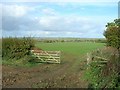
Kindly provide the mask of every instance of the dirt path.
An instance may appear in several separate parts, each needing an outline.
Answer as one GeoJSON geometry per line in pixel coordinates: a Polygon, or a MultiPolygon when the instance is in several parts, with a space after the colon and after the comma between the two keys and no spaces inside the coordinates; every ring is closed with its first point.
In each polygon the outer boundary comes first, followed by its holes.
{"type": "Polygon", "coordinates": [[[18,67],[6,66],[5,65],[2,67],[3,73],[3,89],[4,87],[13,88],[33,88],[38,87],[36,88],[43,87],[47,88],[54,87],[59,87],[57,88],[63,87],[61,88],[68,87],[83,88],[87,87],[87,82],[85,82],[82,78],[82,77],[84,70],[82,69],[84,66],[84,62],[80,60],[85,57],[83,57],[80,59],[77,58],[79,57],[75,57],[73,56],[68,54],[64,54],[64,56],[60,59],[62,59],[62,63],[60,64],[41,64],[41,65],[30,68],[22,68],[18,67]]]}

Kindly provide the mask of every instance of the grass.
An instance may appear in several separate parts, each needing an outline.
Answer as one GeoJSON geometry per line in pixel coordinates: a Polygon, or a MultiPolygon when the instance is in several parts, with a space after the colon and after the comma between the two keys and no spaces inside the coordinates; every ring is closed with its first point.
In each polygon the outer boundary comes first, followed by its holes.
{"type": "Polygon", "coordinates": [[[29,56],[24,56],[23,58],[19,59],[8,59],[2,60],[2,64],[5,65],[12,66],[23,67],[27,67],[25,68],[29,67],[27,68],[32,67],[33,67],[38,65],[42,63],[31,62],[27,61],[31,59],[30,58],[29,56]]]}
{"type": "MultiPolygon", "coordinates": [[[[51,50],[54,51],[62,51],[61,58],[61,63],[60,65],[62,66],[56,65],[58,66],[54,66],[54,68],[60,68],[56,70],[60,71],[59,75],[60,74],[62,73],[63,77],[64,75],[73,76],[74,74],[78,75],[81,74],[80,78],[79,76],[74,78],[73,80],[72,78],[72,85],[70,85],[70,81],[68,79],[69,83],[67,81],[63,86],[64,88],[66,84],[67,84],[73,87],[74,86],[73,83],[75,83],[76,79],[75,81],[76,78],[79,79],[79,77],[81,82],[83,80],[84,82],[84,79],[82,75],[82,72],[83,74],[86,67],[86,63],[85,65],[86,62],[84,62],[86,59],[86,53],[91,52],[97,49],[102,48],[106,45],[104,43],[100,43],[84,42],[63,42],[51,43],[47,43],[37,42],[35,46],[41,48],[41,49],[51,51],[51,50]],[[62,72],[59,70],[64,69],[62,72]]],[[[44,82],[46,83],[38,83],[33,85],[33,87],[36,87],[34,88],[39,87],[37,88],[41,87],[45,87],[49,86],[47,84],[49,83],[44,82]]],[[[60,83],[56,82],[58,83],[58,86],[60,86],[60,83]]],[[[53,66],[54,65],[50,65],[50,67],[49,68],[53,66]]],[[[50,71],[53,73],[54,73],[54,71],[50,71]]],[[[53,70],[55,69],[51,69],[49,70],[53,70]]],[[[67,76],[64,78],[68,78],[67,76]]],[[[59,77],[62,78],[62,76],[59,77]]],[[[62,82],[63,83],[66,81],[62,82]]],[[[60,81],[59,79],[58,81],[60,81]]]]}
{"type": "Polygon", "coordinates": [[[100,48],[104,47],[105,44],[104,43],[100,43],[86,42],[66,42],[52,43],[44,43],[38,42],[37,44],[36,42],[36,47],[38,47],[44,50],[48,50],[57,51],[55,50],[61,51],[65,53],[68,53],[74,55],[78,55],[85,54],[92,51],[97,49],[100,48]]]}
{"type": "MultiPolygon", "coordinates": [[[[37,42],[36,45],[36,47],[38,47],[44,50],[57,51],[62,51],[61,58],[61,59],[63,62],[63,64],[66,60],[70,60],[71,59],[67,56],[72,56],[72,58],[76,58],[79,63],[79,58],[80,60],[82,59],[81,56],[82,55],[92,51],[93,50],[104,47],[104,44],[103,43],[99,43],[85,42],[67,42],[51,43],[45,43],[37,42]]],[[[32,67],[40,64],[41,63],[29,62],[27,61],[31,58],[28,56],[26,56],[22,58],[17,60],[16,59],[2,60],[2,63],[5,65],[10,65],[20,67],[32,67]]],[[[75,64],[71,66],[76,66],[76,64],[75,64]]]]}
{"type": "MultiPolygon", "coordinates": [[[[62,51],[61,58],[61,63],[59,64],[54,64],[36,63],[27,63],[28,59],[29,60],[27,57],[25,59],[24,57],[19,60],[13,60],[11,61],[7,60],[3,61],[4,63],[5,64],[10,66],[12,65],[14,66],[15,64],[18,68],[17,69],[13,69],[11,72],[15,73],[17,72],[20,78],[23,78],[24,76],[24,80],[21,79],[21,84],[20,82],[19,84],[20,80],[14,84],[14,86],[18,85],[20,87],[21,85],[21,87],[25,85],[25,87],[40,88],[45,88],[49,87],[56,88],[64,88],[66,87],[71,88],[75,87],[76,88],[83,88],[87,87],[87,81],[84,80],[83,75],[85,67],[86,62],[84,62],[86,59],[86,53],[93,51],[91,50],[96,50],[96,49],[104,47],[104,44],[102,43],[83,42],[69,42],[49,43],[45,43],[37,42],[35,45],[40,48],[44,50],[48,50],[57,51],[57,50],[62,51]],[[30,80],[28,83],[28,79],[30,80]],[[28,67],[27,69],[24,68],[28,67]],[[18,71],[13,71],[16,70],[18,71]],[[23,68],[21,68],[22,66],[23,68]],[[32,68],[29,68],[30,67],[32,68]],[[26,84],[27,83],[29,84],[26,84]]],[[[9,74],[4,74],[4,77],[10,77],[9,74]]],[[[4,72],[10,72],[5,69],[7,68],[5,68],[4,72]]],[[[13,74],[15,77],[19,77],[17,76],[16,76],[13,74]]],[[[9,83],[8,81],[6,84],[9,83]]]]}

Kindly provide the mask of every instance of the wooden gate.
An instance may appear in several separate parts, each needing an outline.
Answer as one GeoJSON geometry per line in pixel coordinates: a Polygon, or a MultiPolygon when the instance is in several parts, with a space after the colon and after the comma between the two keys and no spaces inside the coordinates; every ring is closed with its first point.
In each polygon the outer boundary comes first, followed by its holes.
{"type": "Polygon", "coordinates": [[[59,51],[42,51],[36,52],[33,50],[31,50],[31,52],[33,55],[35,57],[39,59],[39,62],[54,63],[60,63],[60,56],[61,52],[59,51]]]}
{"type": "Polygon", "coordinates": [[[103,57],[98,55],[92,55],[91,53],[87,53],[87,64],[88,66],[91,62],[95,62],[98,63],[98,66],[104,66],[106,63],[107,65],[107,63],[109,59],[103,57]]]}

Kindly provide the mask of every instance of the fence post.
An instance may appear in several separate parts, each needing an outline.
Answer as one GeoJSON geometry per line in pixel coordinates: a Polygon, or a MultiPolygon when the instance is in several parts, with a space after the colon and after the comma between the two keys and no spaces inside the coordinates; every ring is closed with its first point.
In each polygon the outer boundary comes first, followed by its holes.
{"type": "Polygon", "coordinates": [[[87,64],[88,66],[91,60],[91,54],[89,53],[87,53],[87,64]]]}

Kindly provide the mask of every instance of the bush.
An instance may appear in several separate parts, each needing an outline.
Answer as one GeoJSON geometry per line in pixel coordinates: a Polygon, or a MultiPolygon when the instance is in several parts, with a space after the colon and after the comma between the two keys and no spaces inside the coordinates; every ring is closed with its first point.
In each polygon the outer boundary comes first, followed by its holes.
{"type": "Polygon", "coordinates": [[[30,50],[33,46],[34,48],[34,42],[31,38],[27,38],[23,37],[25,38],[3,38],[2,41],[2,56],[4,60],[4,58],[8,58],[11,59],[9,58],[13,59],[11,58],[20,59],[22,57],[26,56],[24,55],[29,55],[30,54],[30,50]]]}
{"type": "Polygon", "coordinates": [[[119,70],[117,66],[118,66],[118,62],[119,60],[117,56],[116,56],[114,51],[114,55],[110,55],[110,52],[107,52],[108,50],[107,51],[103,50],[101,55],[94,52],[94,54],[92,56],[94,57],[96,55],[101,57],[105,57],[106,56],[108,57],[108,55],[109,53],[109,57],[108,60],[105,64],[98,62],[101,60],[97,58],[93,58],[92,61],[88,66],[85,72],[85,79],[88,80],[89,83],[88,88],[96,88],[95,90],[99,89],[100,88],[104,88],[102,89],[107,88],[118,88],[120,87],[120,83],[119,80],[120,76],[117,74],[119,74],[119,70]]]}

